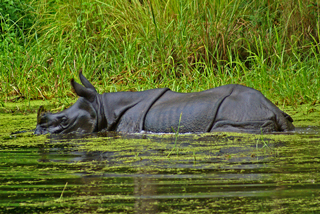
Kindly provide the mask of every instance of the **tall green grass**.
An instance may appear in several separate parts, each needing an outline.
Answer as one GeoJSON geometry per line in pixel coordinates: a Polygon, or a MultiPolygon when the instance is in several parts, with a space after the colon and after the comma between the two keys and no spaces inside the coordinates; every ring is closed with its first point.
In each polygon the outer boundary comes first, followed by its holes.
{"type": "Polygon", "coordinates": [[[108,92],[124,90],[144,90],[159,87],[168,87],[175,91],[186,92],[198,91],[231,83],[242,84],[259,90],[276,103],[287,105],[295,105],[307,102],[317,102],[320,98],[319,65],[320,0],[282,0],[278,1],[268,0],[156,0],[152,1],[134,0],[67,0],[63,1],[45,0],[31,1],[22,1],[30,9],[18,19],[14,21],[2,11],[0,15],[2,36],[0,54],[0,99],[4,102],[14,98],[35,99],[50,99],[54,97],[74,96],[71,91],[69,80],[77,76],[79,69],[83,69],[84,73],[100,92],[108,92]],[[33,25],[21,25],[21,21],[33,19],[33,25]],[[11,34],[12,30],[19,33],[11,34]]]}

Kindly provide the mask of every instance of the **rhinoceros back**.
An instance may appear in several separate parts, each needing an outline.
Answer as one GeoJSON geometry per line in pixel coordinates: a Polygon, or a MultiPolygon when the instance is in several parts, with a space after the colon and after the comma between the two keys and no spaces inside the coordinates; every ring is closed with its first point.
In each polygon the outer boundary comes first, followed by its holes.
{"type": "Polygon", "coordinates": [[[144,124],[144,130],[154,132],[161,133],[176,132],[179,126],[179,133],[196,132],[207,132],[211,129],[220,105],[226,97],[230,95],[232,88],[227,86],[216,88],[201,92],[189,93],[180,93],[168,91],[158,100],[153,105],[149,110],[146,116],[144,124]]]}
{"type": "Polygon", "coordinates": [[[168,91],[161,96],[152,106],[147,113],[144,123],[144,130],[154,132],[176,132],[178,127],[180,133],[191,132],[231,131],[240,132],[251,132],[258,133],[262,132],[283,131],[293,130],[292,119],[278,108],[261,93],[254,89],[239,85],[226,85],[220,87],[201,92],[191,93],[179,93],[168,91]],[[181,116],[180,126],[179,124],[180,114],[181,116]]]}

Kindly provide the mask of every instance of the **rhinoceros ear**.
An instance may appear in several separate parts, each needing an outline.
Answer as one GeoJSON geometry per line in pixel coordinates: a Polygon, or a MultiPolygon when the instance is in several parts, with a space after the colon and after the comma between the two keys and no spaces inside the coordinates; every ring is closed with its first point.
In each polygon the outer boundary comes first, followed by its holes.
{"type": "Polygon", "coordinates": [[[79,73],[79,77],[82,84],[87,88],[93,89],[96,93],[97,92],[94,86],[84,77],[82,73],[82,69],[80,69],[79,73]]]}
{"type": "Polygon", "coordinates": [[[91,102],[93,102],[97,94],[97,92],[96,91],[91,89],[92,88],[86,88],[83,86],[74,81],[74,79],[71,79],[71,84],[75,91],[78,96],[83,97],[91,102]]]}

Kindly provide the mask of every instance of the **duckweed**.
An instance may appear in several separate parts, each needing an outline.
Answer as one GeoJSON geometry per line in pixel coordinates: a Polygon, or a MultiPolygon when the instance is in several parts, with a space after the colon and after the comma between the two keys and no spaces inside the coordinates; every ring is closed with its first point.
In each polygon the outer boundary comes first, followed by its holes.
{"type": "Polygon", "coordinates": [[[72,134],[68,135],[33,135],[32,131],[36,125],[36,113],[18,112],[0,113],[0,209],[1,213],[135,213],[230,213],[235,212],[246,213],[250,212],[261,213],[295,213],[300,212],[315,213],[320,212],[319,204],[320,186],[319,181],[320,155],[318,119],[319,111],[292,114],[300,109],[295,109],[289,109],[296,121],[297,131],[289,133],[277,133],[261,135],[229,133],[183,134],[178,136],[175,146],[175,134],[162,135],[146,133],[132,134],[105,132],[83,135],[72,134]]]}

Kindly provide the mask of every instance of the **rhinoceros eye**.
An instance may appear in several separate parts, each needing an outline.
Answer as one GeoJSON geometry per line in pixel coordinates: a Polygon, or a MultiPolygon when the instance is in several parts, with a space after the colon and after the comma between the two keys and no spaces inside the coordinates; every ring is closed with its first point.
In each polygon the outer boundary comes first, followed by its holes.
{"type": "Polygon", "coordinates": [[[68,119],[66,116],[63,116],[61,119],[61,123],[60,121],[61,125],[67,125],[68,119]]]}

